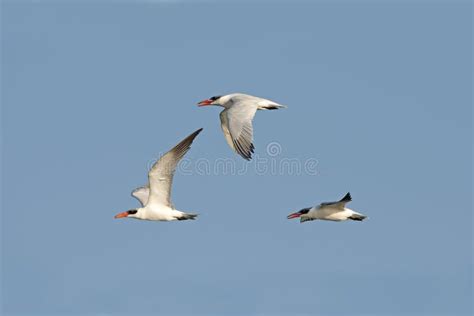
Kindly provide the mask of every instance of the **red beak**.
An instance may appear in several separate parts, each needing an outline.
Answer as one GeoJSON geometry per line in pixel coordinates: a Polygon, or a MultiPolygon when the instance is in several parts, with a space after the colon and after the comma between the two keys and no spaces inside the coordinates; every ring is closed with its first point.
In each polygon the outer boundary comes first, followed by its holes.
{"type": "Polygon", "coordinates": [[[205,106],[212,105],[210,104],[214,101],[207,99],[205,100],[204,100],[198,103],[198,106],[205,106]]]}
{"type": "Polygon", "coordinates": [[[300,217],[302,214],[299,212],[295,212],[297,213],[293,213],[287,216],[288,219],[291,219],[300,217]]]}
{"type": "Polygon", "coordinates": [[[116,215],[115,216],[114,218],[116,219],[120,218],[127,217],[129,213],[128,214],[128,210],[127,212],[123,212],[116,215]]]}

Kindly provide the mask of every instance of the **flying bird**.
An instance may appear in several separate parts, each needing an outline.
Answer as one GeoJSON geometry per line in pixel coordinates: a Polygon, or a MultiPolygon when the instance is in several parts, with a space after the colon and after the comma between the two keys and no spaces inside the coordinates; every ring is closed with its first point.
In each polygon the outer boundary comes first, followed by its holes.
{"type": "Polygon", "coordinates": [[[345,207],[346,204],[352,200],[350,193],[347,193],[341,200],[334,202],[329,202],[321,203],[320,205],[308,208],[304,208],[298,212],[288,215],[287,219],[300,218],[301,223],[308,221],[317,220],[342,221],[349,220],[362,221],[367,217],[350,209],[345,207]]]}
{"type": "Polygon", "coordinates": [[[221,127],[228,145],[241,156],[246,160],[250,160],[254,151],[253,138],[253,131],[252,120],[257,110],[274,110],[287,107],[269,100],[241,93],[234,93],[222,96],[214,96],[198,103],[199,106],[209,106],[211,105],[224,107],[224,110],[220,113],[221,127]]]}
{"type": "Polygon", "coordinates": [[[132,218],[145,220],[162,221],[189,220],[194,220],[198,214],[191,214],[176,210],[171,201],[171,189],[175,170],[179,162],[189,150],[194,138],[202,131],[202,127],[183,140],[154,163],[148,174],[148,185],[137,188],[132,192],[132,196],[139,200],[142,206],[141,208],[133,209],[117,214],[114,218],[132,218]]]}

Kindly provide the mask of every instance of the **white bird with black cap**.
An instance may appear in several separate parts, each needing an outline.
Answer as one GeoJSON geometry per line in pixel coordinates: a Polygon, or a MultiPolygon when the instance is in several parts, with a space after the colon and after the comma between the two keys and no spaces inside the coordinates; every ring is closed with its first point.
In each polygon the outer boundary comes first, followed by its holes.
{"type": "Polygon", "coordinates": [[[352,200],[350,193],[347,193],[341,200],[333,202],[325,202],[320,204],[320,205],[308,208],[305,208],[295,213],[288,215],[287,219],[300,218],[301,223],[308,221],[317,220],[340,221],[351,220],[358,221],[362,221],[367,217],[344,206],[352,200]]]}
{"type": "Polygon", "coordinates": [[[143,207],[116,214],[115,218],[131,218],[156,221],[194,220],[198,215],[183,212],[176,210],[171,201],[171,189],[175,170],[179,162],[189,150],[192,143],[195,138],[202,130],[202,128],[197,130],[183,140],[164,155],[153,165],[148,174],[148,184],[133,191],[132,196],[138,199],[143,207]]]}
{"type": "Polygon", "coordinates": [[[230,147],[246,160],[250,160],[254,151],[253,138],[253,131],[252,120],[257,110],[274,110],[287,107],[273,101],[241,93],[234,93],[222,96],[214,96],[198,103],[199,106],[220,106],[225,108],[220,114],[221,125],[226,141],[230,147]]]}

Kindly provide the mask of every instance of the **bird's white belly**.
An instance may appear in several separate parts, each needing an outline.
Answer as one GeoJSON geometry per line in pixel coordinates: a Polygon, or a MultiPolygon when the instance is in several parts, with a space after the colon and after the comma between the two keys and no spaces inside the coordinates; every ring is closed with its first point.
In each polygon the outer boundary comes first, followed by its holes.
{"type": "Polygon", "coordinates": [[[338,213],[333,213],[329,215],[328,215],[323,219],[327,220],[336,221],[340,221],[347,220],[348,217],[346,213],[345,215],[345,212],[336,212],[338,213]]]}
{"type": "Polygon", "coordinates": [[[338,211],[328,210],[320,210],[317,212],[315,217],[322,220],[337,221],[342,221],[347,220],[351,213],[345,210],[338,211]]]}
{"type": "Polygon", "coordinates": [[[147,220],[164,221],[172,221],[177,220],[177,216],[181,212],[165,207],[156,207],[150,206],[152,207],[147,207],[145,212],[145,216],[147,220]]]}

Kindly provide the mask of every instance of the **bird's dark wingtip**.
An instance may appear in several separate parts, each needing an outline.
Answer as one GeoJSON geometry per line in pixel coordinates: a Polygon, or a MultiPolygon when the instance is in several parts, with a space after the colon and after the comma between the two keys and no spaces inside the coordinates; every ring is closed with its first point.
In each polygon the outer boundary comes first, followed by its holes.
{"type": "Polygon", "coordinates": [[[251,152],[247,152],[242,150],[238,150],[237,153],[243,158],[248,161],[252,159],[251,154],[251,152]]]}
{"type": "Polygon", "coordinates": [[[350,192],[349,192],[339,201],[342,202],[348,202],[352,201],[352,198],[350,192]]]}

